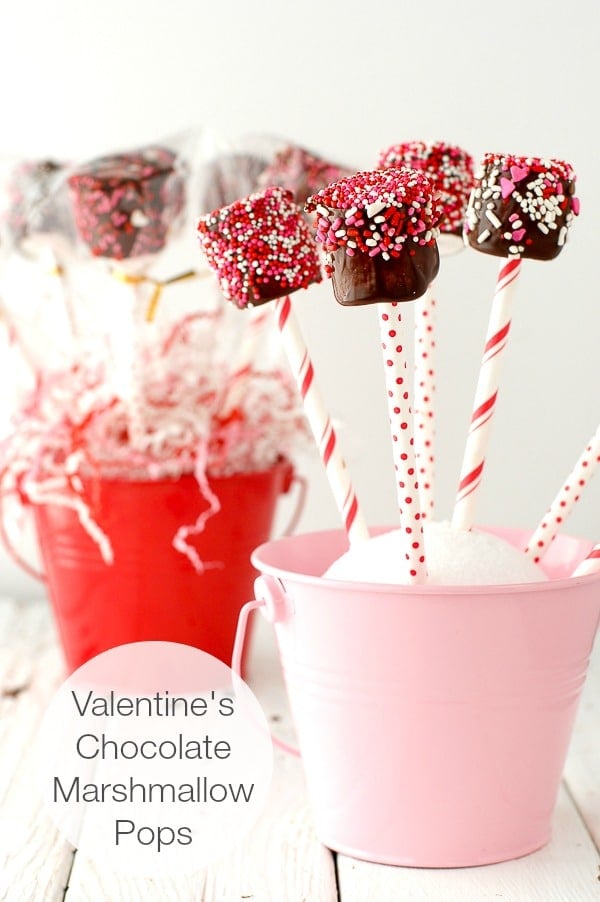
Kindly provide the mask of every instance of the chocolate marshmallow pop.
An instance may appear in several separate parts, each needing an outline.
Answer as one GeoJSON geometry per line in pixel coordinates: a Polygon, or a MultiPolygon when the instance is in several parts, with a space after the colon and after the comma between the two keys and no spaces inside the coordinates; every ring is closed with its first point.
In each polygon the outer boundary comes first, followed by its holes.
{"type": "Polygon", "coordinates": [[[273,186],[199,219],[198,228],[201,245],[210,265],[216,273],[223,295],[242,310],[274,301],[276,319],[285,352],[302,398],[304,410],[320,453],[334,498],[351,544],[367,541],[369,534],[337,442],[336,434],[315,382],[312,362],[293,312],[289,294],[321,280],[316,244],[290,192],[273,186]]]}
{"type": "MultiPolygon", "coordinates": [[[[267,169],[269,163],[265,153],[260,154],[244,151],[236,151],[231,153],[222,153],[202,165],[200,175],[199,214],[205,215],[231,204],[261,189],[260,175],[267,169]]],[[[227,420],[235,411],[244,395],[247,379],[251,375],[254,361],[268,323],[271,319],[270,310],[253,306],[249,311],[241,338],[230,365],[230,374],[217,415],[223,420],[227,420]]]]}
{"type": "MultiPolygon", "coordinates": [[[[442,258],[465,248],[462,238],[463,222],[473,180],[473,161],[471,156],[460,147],[442,142],[411,141],[393,145],[381,153],[378,162],[380,168],[406,167],[423,171],[429,179],[443,208],[444,214],[439,226],[438,250],[442,258]]],[[[435,439],[435,306],[434,286],[431,282],[423,296],[416,300],[415,308],[414,424],[416,457],[418,469],[422,517],[432,519],[434,515],[435,439]]]]}
{"type": "Polygon", "coordinates": [[[152,322],[163,287],[196,274],[190,271],[163,281],[151,277],[148,272],[151,263],[164,248],[184,208],[185,198],[184,176],[175,154],[169,149],[159,146],[150,146],[137,151],[98,158],[79,168],[70,175],[69,184],[75,220],[80,237],[93,256],[110,261],[112,274],[123,283],[132,287],[131,335],[125,337],[125,346],[117,350],[121,335],[113,334],[113,347],[129,411],[130,441],[136,446],[143,444],[146,432],[141,394],[141,333],[143,329],[143,317],[138,315],[138,307],[146,307],[146,321],[152,322]],[[148,301],[146,286],[152,287],[148,301]]]}
{"type": "Polygon", "coordinates": [[[423,173],[408,169],[388,169],[360,173],[332,184],[308,200],[306,210],[317,213],[317,239],[322,242],[327,258],[326,272],[332,277],[335,299],[345,307],[374,303],[378,305],[396,481],[396,489],[401,521],[402,551],[406,560],[406,583],[423,583],[427,577],[418,477],[416,466],[405,344],[399,304],[422,296],[439,270],[439,257],[436,240],[443,209],[434,197],[432,185],[423,173]]]}
{"type": "Polygon", "coordinates": [[[59,307],[64,313],[71,338],[79,338],[76,318],[67,276],[66,260],[72,252],[75,238],[73,222],[63,193],[66,165],[46,158],[45,160],[23,160],[13,167],[8,177],[6,195],[6,209],[2,224],[3,237],[9,250],[15,250],[25,258],[34,262],[43,273],[48,287],[48,294],[57,300],[59,307]]]}
{"type": "Polygon", "coordinates": [[[570,165],[558,160],[487,153],[483,158],[468,205],[464,233],[466,243],[480,252],[504,258],[500,265],[464,456],[452,522],[453,527],[471,529],[475,521],[475,499],[482,478],[488,441],[498,393],[500,368],[510,328],[513,292],[523,258],[550,260],[557,256],[566,242],[568,230],[574,217],[579,211],[579,202],[575,195],[575,175],[570,165]]]}
{"type": "Polygon", "coordinates": [[[278,151],[273,160],[260,175],[259,182],[262,187],[277,186],[285,188],[291,191],[297,204],[302,207],[311,195],[324,188],[331,183],[340,179],[351,175],[354,170],[341,164],[333,163],[304,148],[291,144],[278,151]]]}

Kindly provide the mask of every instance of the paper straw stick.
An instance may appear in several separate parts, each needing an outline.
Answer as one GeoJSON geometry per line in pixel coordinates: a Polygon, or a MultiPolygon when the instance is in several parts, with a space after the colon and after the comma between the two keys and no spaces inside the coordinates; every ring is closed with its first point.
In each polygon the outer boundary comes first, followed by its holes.
{"type": "Polygon", "coordinates": [[[361,511],[343,458],[340,452],[334,428],[314,379],[314,369],[298,323],[293,312],[290,297],[284,297],[275,301],[275,315],[283,346],[304,405],[304,411],[314,436],[338,510],[341,516],[350,544],[356,544],[369,540],[369,532],[361,511]]]}
{"type": "Polygon", "coordinates": [[[110,341],[115,373],[116,392],[123,401],[126,409],[129,442],[134,449],[141,450],[145,447],[146,431],[144,396],[144,385],[145,379],[143,355],[144,342],[143,337],[148,327],[145,318],[146,303],[138,284],[125,277],[118,271],[113,271],[117,290],[122,292],[123,300],[122,304],[123,318],[111,332],[110,341]]]}
{"type": "Polygon", "coordinates": [[[600,543],[597,543],[592,549],[585,559],[581,562],[571,575],[573,577],[584,576],[594,574],[600,572],[600,543]]]}
{"type": "Polygon", "coordinates": [[[409,381],[407,377],[407,363],[404,345],[404,330],[398,303],[387,304],[379,303],[378,307],[381,339],[387,394],[397,497],[400,515],[402,548],[406,561],[407,583],[418,584],[425,582],[427,577],[423,531],[419,493],[419,484],[413,434],[412,412],[410,406],[409,381]]]}
{"type": "Polygon", "coordinates": [[[434,406],[435,383],[434,378],[435,322],[435,300],[431,284],[424,295],[415,301],[415,352],[414,409],[415,448],[418,472],[420,500],[422,517],[432,519],[434,514],[434,443],[435,429],[434,406]]]}
{"type": "Polygon", "coordinates": [[[240,344],[231,369],[228,388],[218,415],[225,417],[238,405],[244,393],[246,380],[251,372],[257,349],[263,335],[265,326],[271,314],[268,306],[260,306],[250,310],[240,344]]]}
{"type": "Polygon", "coordinates": [[[503,352],[507,343],[510,327],[515,285],[520,272],[521,262],[518,257],[511,257],[500,264],[477,386],[473,411],[464,454],[457,496],[452,521],[452,527],[470,530],[475,522],[475,506],[478,489],[481,483],[487,449],[491,433],[491,423],[496,405],[501,367],[504,357],[503,352]]]}
{"type": "Polygon", "coordinates": [[[592,437],[554,499],[542,520],[532,535],[525,552],[536,564],[542,559],[565,521],[571,513],[585,486],[594,473],[600,461],[600,426],[592,437]]]}

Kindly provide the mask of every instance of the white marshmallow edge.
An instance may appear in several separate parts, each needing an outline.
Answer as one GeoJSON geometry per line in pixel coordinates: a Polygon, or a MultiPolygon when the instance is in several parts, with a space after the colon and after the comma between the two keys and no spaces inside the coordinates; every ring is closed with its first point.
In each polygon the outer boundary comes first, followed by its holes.
{"type": "MultiPolygon", "coordinates": [[[[517,584],[547,581],[548,577],[540,567],[532,562],[522,551],[496,536],[474,529],[470,531],[453,528],[449,522],[425,522],[424,529],[428,576],[427,583],[434,585],[496,585],[517,584]]],[[[331,564],[324,574],[325,578],[347,581],[399,585],[405,583],[404,562],[401,557],[400,530],[393,530],[352,548],[331,564]]]]}

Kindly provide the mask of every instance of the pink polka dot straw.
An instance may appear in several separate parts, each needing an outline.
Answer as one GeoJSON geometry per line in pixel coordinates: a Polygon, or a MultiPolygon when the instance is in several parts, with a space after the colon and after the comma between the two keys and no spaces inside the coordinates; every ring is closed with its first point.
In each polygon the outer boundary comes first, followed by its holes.
{"type": "Polygon", "coordinates": [[[413,584],[425,582],[427,577],[424,539],[418,476],[413,433],[413,420],[410,400],[403,323],[398,303],[378,305],[381,339],[390,424],[397,500],[399,509],[403,550],[407,563],[408,582],[413,584]]]}
{"type": "Polygon", "coordinates": [[[378,308],[396,487],[401,526],[401,555],[406,560],[405,581],[411,585],[426,582],[427,573],[410,393],[402,318],[399,309],[399,302],[408,302],[422,296],[438,271],[439,257],[436,241],[442,208],[435,198],[431,184],[425,175],[412,169],[392,168],[359,173],[330,185],[309,199],[305,209],[317,213],[317,238],[322,242],[326,255],[326,273],[332,277],[335,298],[344,306],[376,304],[378,308]]]}
{"type": "Polygon", "coordinates": [[[415,449],[418,472],[422,517],[432,519],[434,514],[434,501],[435,455],[434,451],[435,429],[435,372],[434,368],[435,340],[435,309],[436,303],[433,293],[433,287],[431,284],[424,295],[415,302],[415,361],[414,384],[414,430],[415,449]]]}
{"type": "Polygon", "coordinates": [[[600,425],[582,453],[551,504],[548,510],[533,534],[526,549],[526,553],[536,564],[542,559],[548,550],[563,524],[571,513],[587,483],[593,475],[600,461],[600,425]]]}

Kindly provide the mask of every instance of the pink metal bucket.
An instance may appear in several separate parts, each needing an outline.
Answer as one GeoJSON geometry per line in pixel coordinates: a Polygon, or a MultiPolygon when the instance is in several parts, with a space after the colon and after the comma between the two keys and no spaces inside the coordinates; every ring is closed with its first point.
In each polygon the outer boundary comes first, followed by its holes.
{"type": "MultiPolygon", "coordinates": [[[[262,574],[255,585],[257,600],[246,605],[240,617],[236,652],[241,650],[245,620],[252,609],[259,606],[274,625],[307,780],[317,833],[324,844],[342,853],[380,863],[428,867],[475,866],[522,856],[543,846],[550,839],[551,819],[577,707],[600,615],[600,575],[565,578],[589,551],[592,543],[565,536],[556,539],[544,563],[552,582],[492,587],[396,587],[325,580],[320,575],[348,546],[341,530],[295,536],[260,546],[253,555],[253,564],[262,574]]],[[[489,530],[524,548],[529,535],[521,530],[489,530]]]]}

